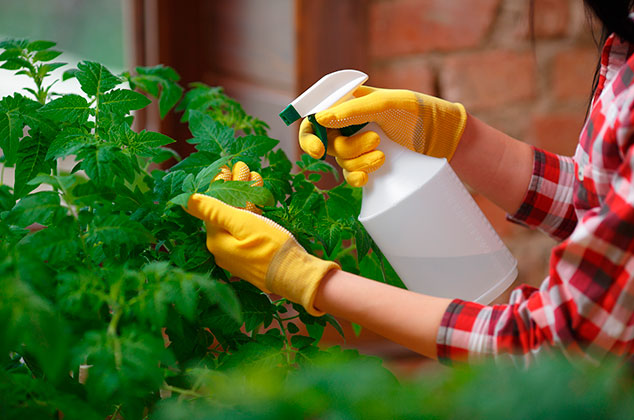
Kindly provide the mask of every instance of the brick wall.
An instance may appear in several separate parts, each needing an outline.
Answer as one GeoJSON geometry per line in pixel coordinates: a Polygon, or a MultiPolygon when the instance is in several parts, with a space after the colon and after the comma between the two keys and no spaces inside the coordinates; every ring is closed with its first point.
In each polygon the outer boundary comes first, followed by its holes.
{"type": "MultiPolygon", "coordinates": [[[[411,89],[463,103],[470,113],[516,138],[557,153],[569,155],[573,153],[583,121],[598,55],[581,0],[536,0],[534,19],[535,44],[531,43],[529,27],[529,0],[370,0],[369,21],[370,84],[374,86],[411,89]]],[[[554,242],[540,233],[530,231],[506,222],[504,213],[482,197],[475,197],[485,213],[519,261],[521,282],[539,284],[547,271],[549,251],[554,242]]]]}

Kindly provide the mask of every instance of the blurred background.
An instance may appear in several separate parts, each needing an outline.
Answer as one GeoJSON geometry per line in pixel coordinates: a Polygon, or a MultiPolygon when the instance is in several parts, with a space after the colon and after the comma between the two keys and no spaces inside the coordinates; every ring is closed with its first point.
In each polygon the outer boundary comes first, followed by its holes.
{"type": "MultiPolygon", "coordinates": [[[[168,0],[0,0],[0,36],[53,40],[68,54],[67,62],[83,59],[98,60],[118,72],[140,65],[170,64],[182,75],[182,85],[197,81],[220,86],[242,103],[246,111],[268,122],[271,136],[282,140],[282,146],[292,160],[301,154],[296,144],[296,125],[287,129],[276,114],[300,93],[326,73],[343,68],[361,69],[370,75],[368,85],[410,89],[462,102],[469,112],[516,138],[557,153],[572,155],[583,121],[599,54],[581,0],[534,0],[534,41],[529,30],[529,0],[191,0],[180,2],[168,0]]],[[[475,195],[477,202],[519,261],[519,283],[540,284],[547,272],[552,239],[507,222],[503,213],[484,198],[475,195]]],[[[379,354],[405,367],[421,363],[421,358],[365,331],[360,338],[347,341],[368,353],[379,354]]],[[[188,153],[188,131],[173,115],[161,122],[155,109],[139,115],[139,122],[148,129],[160,131],[177,139],[180,154],[188,153]]],[[[14,79],[7,79],[8,72],[0,70],[0,93],[15,89],[14,79]]]]}

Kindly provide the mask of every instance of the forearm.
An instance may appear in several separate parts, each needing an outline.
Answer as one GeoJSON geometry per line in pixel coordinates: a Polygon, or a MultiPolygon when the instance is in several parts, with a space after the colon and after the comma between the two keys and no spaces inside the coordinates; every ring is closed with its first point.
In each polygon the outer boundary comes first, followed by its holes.
{"type": "Polygon", "coordinates": [[[320,310],[356,323],[419,353],[432,358],[436,358],[436,339],[441,320],[451,300],[423,295],[371,280],[339,270],[333,270],[326,276],[319,287],[314,305],[320,310]]]}
{"type": "Polygon", "coordinates": [[[511,137],[488,125],[469,114],[466,128],[450,164],[461,180],[502,208],[508,213],[513,214],[518,210],[526,193],[533,169],[533,153],[530,146],[511,137]]]}

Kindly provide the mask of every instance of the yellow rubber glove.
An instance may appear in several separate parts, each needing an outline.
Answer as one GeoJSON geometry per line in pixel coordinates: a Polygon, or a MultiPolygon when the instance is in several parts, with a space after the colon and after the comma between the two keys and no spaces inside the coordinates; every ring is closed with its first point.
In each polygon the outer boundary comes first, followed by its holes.
{"type": "MultiPolygon", "coordinates": [[[[451,159],[457,147],[466,125],[467,115],[463,105],[407,90],[379,89],[361,85],[354,93],[355,98],[316,114],[317,122],[325,127],[335,129],[370,122],[376,122],[390,139],[413,151],[435,157],[451,159]]],[[[328,130],[328,154],[335,156],[338,163],[343,169],[346,180],[353,186],[362,186],[367,182],[368,174],[377,169],[383,164],[385,157],[377,148],[379,141],[379,136],[371,132],[356,134],[350,137],[342,136],[338,130],[328,130]]],[[[324,153],[323,144],[314,133],[312,124],[305,118],[300,125],[299,142],[302,149],[314,158],[321,158],[324,153]]]]}
{"type": "MultiPolygon", "coordinates": [[[[259,186],[263,186],[263,180],[260,174],[254,171],[250,171],[249,167],[243,161],[239,161],[234,164],[232,171],[227,165],[223,165],[219,174],[212,180],[215,181],[221,179],[225,181],[255,181],[251,186],[255,187],[259,186]]],[[[245,209],[254,213],[261,214],[261,210],[252,203],[247,201],[246,204],[245,209]]]]}
{"type": "Polygon", "coordinates": [[[230,206],[214,198],[199,194],[193,194],[189,199],[186,212],[204,221],[207,232],[206,244],[209,251],[214,255],[216,263],[233,274],[251,283],[266,293],[275,293],[289,300],[300,304],[311,314],[315,316],[324,314],[314,307],[314,301],[319,284],[329,271],[341,268],[335,262],[322,260],[307,253],[290,233],[285,228],[262,216],[245,210],[230,206]]]}

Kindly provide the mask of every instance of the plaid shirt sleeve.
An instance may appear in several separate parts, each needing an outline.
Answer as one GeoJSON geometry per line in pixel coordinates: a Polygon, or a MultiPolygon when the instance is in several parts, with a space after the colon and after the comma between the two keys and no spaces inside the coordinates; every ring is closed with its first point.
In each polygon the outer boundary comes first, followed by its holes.
{"type": "Polygon", "coordinates": [[[537,228],[554,238],[558,240],[563,240],[571,234],[577,223],[577,218],[573,206],[574,164],[572,158],[560,156],[537,148],[533,148],[534,154],[533,172],[525,198],[519,210],[513,215],[508,217],[508,220],[530,227],[537,228]]]}
{"type": "MultiPolygon", "coordinates": [[[[437,339],[438,359],[447,364],[467,361],[472,362],[484,357],[504,355],[519,359],[527,364],[538,355],[557,349],[567,355],[582,355],[593,360],[600,360],[608,354],[630,357],[634,357],[634,239],[634,146],[623,150],[623,160],[610,181],[609,190],[600,206],[588,210],[569,233],[573,218],[567,218],[569,210],[565,199],[554,199],[560,194],[566,197],[570,192],[561,193],[559,187],[536,188],[527,198],[525,220],[564,239],[551,252],[549,275],[539,289],[523,286],[513,291],[509,304],[490,306],[457,300],[451,303],[443,318],[437,339]],[[553,209],[558,216],[540,215],[544,208],[553,209]],[[550,189],[551,198],[541,196],[550,189]],[[543,208],[536,213],[534,208],[543,208]]],[[[537,184],[561,178],[563,159],[537,150],[544,162],[535,164],[540,174],[537,184]]],[[[631,139],[631,124],[627,130],[631,139]]]]}

